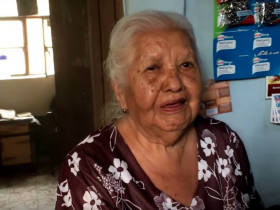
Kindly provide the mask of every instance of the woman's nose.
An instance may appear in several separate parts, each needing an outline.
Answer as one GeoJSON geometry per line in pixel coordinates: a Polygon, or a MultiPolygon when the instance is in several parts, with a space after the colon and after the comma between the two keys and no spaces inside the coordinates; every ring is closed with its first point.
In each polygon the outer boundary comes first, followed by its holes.
{"type": "Polygon", "coordinates": [[[169,91],[174,92],[178,92],[182,90],[183,88],[183,83],[179,73],[177,70],[172,70],[172,72],[170,72],[170,73],[166,75],[166,78],[164,84],[164,92],[168,92],[169,91]]]}

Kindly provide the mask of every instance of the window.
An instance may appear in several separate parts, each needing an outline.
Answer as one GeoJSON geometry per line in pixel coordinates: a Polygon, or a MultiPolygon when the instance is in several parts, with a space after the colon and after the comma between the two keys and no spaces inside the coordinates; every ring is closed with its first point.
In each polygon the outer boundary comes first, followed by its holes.
{"type": "Polygon", "coordinates": [[[38,10],[38,15],[26,16],[18,16],[17,4],[17,0],[0,0],[0,78],[36,75],[54,75],[54,70],[53,53],[51,31],[49,16],[49,4],[48,0],[37,0],[38,10]]]}

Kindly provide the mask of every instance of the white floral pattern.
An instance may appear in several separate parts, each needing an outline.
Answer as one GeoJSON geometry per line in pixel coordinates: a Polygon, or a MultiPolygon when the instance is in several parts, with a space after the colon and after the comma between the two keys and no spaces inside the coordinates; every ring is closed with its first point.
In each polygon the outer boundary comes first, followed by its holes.
{"type": "Polygon", "coordinates": [[[201,210],[205,209],[205,205],[202,199],[200,198],[198,197],[200,196],[195,196],[197,197],[193,198],[191,203],[190,210],[201,210]]]}
{"type": "Polygon", "coordinates": [[[230,158],[234,157],[233,156],[234,150],[229,147],[231,146],[227,146],[227,147],[225,151],[226,155],[230,158]]]}
{"type": "Polygon", "coordinates": [[[101,205],[101,201],[98,197],[98,196],[95,192],[91,191],[90,192],[86,191],[83,197],[83,200],[87,203],[83,204],[83,210],[99,210],[101,205]]]}
{"type": "Polygon", "coordinates": [[[128,170],[128,166],[126,162],[122,161],[120,161],[120,159],[115,158],[113,162],[114,162],[114,166],[111,165],[108,170],[110,173],[103,175],[101,171],[103,167],[101,167],[96,164],[94,166],[96,170],[100,176],[98,179],[102,183],[104,188],[108,191],[111,196],[112,194],[112,198],[116,200],[116,207],[120,205],[120,204],[127,207],[129,209],[134,209],[141,210],[141,208],[128,199],[124,199],[123,196],[125,193],[125,187],[123,187],[122,181],[127,184],[132,180],[137,184],[140,189],[144,190],[144,183],[140,181],[136,181],[131,175],[128,170]]]}
{"type": "Polygon", "coordinates": [[[240,170],[240,164],[238,164],[236,165],[235,174],[237,176],[242,176],[242,172],[240,170]]]}
{"type": "Polygon", "coordinates": [[[205,160],[201,160],[200,162],[199,160],[198,167],[198,180],[201,180],[203,178],[206,183],[211,176],[211,172],[208,169],[208,165],[206,161],[205,160]]]}
{"type": "Polygon", "coordinates": [[[230,138],[229,136],[230,142],[231,143],[235,144],[235,147],[238,148],[239,143],[239,139],[237,137],[236,133],[232,131],[230,133],[230,138]]]}
{"type": "Polygon", "coordinates": [[[63,197],[64,203],[61,205],[64,206],[68,207],[72,206],[72,199],[70,189],[67,194],[63,197]]]}
{"type": "Polygon", "coordinates": [[[167,198],[163,203],[162,205],[163,205],[164,210],[177,210],[177,208],[175,205],[173,208],[173,204],[171,198],[167,198]]]}
{"type": "Polygon", "coordinates": [[[228,166],[228,160],[226,159],[219,158],[216,162],[218,167],[218,171],[221,175],[222,174],[223,177],[226,178],[230,172],[230,170],[228,166]]]}
{"type": "Polygon", "coordinates": [[[86,139],[79,143],[78,145],[80,145],[88,143],[93,143],[94,142],[94,138],[98,137],[98,135],[99,137],[101,133],[100,133],[93,135],[89,135],[86,139]]]}
{"type": "Polygon", "coordinates": [[[212,152],[212,155],[214,155],[215,151],[214,146],[215,148],[215,145],[210,137],[206,137],[203,142],[202,139],[200,142],[204,152],[206,156],[210,156],[212,152]]]}
{"type": "Polygon", "coordinates": [[[161,192],[160,196],[155,197],[154,199],[155,203],[159,208],[161,210],[177,210],[178,202],[173,202],[171,198],[169,198],[166,194],[162,193],[161,192]]]}
{"type": "MultiPolygon", "coordinates": [[[[156,188],[151,191],[145,188],[145,183],[142,181],[137,181],[129,169],[131,170],[127,163],[131,164],[131,158],[128,162],[118,157],[126,157],[127,154],[121,154],[124,156],[119,156],[120,148],[117,144],[118,136],[117,129],[113,123],[108,126],[103,127],[95,134],[89,136],[78,145],[79,149],[68,157],[66,166],[69,174],[66,179],[61,178],[57,186],[58,189],[57,194],[59,201],[57,208],[65,209],[64,208],[76,210],[83,208],[83,210],[100,210],[109,203],[113,208],[112,200],[117,209],[136,210],[146,210],[145,201],[151,193],[156,192],[156,188]],[[103,168],[94,161],[87,165],[93,166],[94,172],[87,173],[85,170],[80,170],[80,162],[88,158],[82,154],[80,149],[87,146],[90,147],[98,142],[98,145],[103,132],[106,132],[106,139],[108,139],[107,148],[113,155],[109,157],[111,162],[102,165],[105,169],[105,173],[102,172],[103,168]],[[88,181],[95,178],[99,182],[92,182],[95,184],[99,183],[103,189],[99,191],[93,186],[88,186],[88,182],[78,185],[71,185],[71,181],[84,179],[84,177],[91,177],[88,181]],[[83,206],[78,206],[76,201],[78,194],[71,194],[76,192],[76,188],[85,187],[82,192],[81,199],[78,203],[83,206]],[[143,192],[143,200],[136,198],[139,194],[134,195],[136,189],[143,192]],[[100,195],[98,191],[103,193],[104,188],[108,193],[100,195]],[[104,200],[103,196],[109,196],[108,200],[104,200]],[[96,178],[93,174],[97,175],[96,178]]],[[[212,199],[218,201],[223,206],[218,210],[249,210],[251,200],[258,199],[254,190],[248,191],[240,191],[235,184],[244,179],[249,189],[254,189],[252,184],[251,175],[241,170],[244,169],[243,162],[236,162],[240,160],[237,148],[243,145],[237,134],[231,130],[228,126],[218,121],[212,119],[204,118],[209,121],[210,126],[209,129],[201,130],[202,134],[197,144],[198,166],[198,177],[199,187],[194,196],[189,207],[185,207],[178,202],[173,200],[164,193],[159,191],[153,199],[156,208],[160,210],[197,210],[212,209],[212,206],[207,206],[208,200],[212,204],[212,199]],[[211,126],[223,126],[228,139],[222,140],[226,142],[223,149],[218,144],[219,137],[215,132],[211,130],[211,126]]],[[[150,206],[149,210],[155,209],[150,206]]],[[[104,158],[99,155],[98,158],[104,158]]]]}
{"type": "Polygon", "coordinates": [[[203,134],[202,135],[202,136],[204,140],[205,141],[201,140],[200,139],[200,144],[203,149],[203,151],[207,157],[211,155],[211,154],[214,155],[215,153],[216,142],[216,138],[215,135],[208,130],[204,130],[203,134]]]}
{"type": "Polygon", "coordinates": [[[184,207],[178,208],[179,204],[178,202],[175,202],[169,197],[164,193],[162,193],[158,196],[154,197],[154,201],[159,210],[184,210],[201,210],[205,209],[205,206],[203,201],[199,196],[195,196],[192,200],[190,207],[184,207]]]}
{"type": "Polygon", "coordinates": [[[58,182],[58,187],[59,193],[57,193],[58,198],[59,197],[64,197],[62,198],[63,200],[63,204],[62,202],[61,206],[72,207],[74,209],[73,205],[72,204],[72,198],[70,188],[69,190],[68,180],[66,180],[59,184],[58,182]]]}
{"type": "Polygon", "coordinates": [[[76,176],[77,176],[77,174],[79,171],[79,163],[81,159],[81,158],[78,157],[78,153],[76,152],[74,152],[71,157],[72,160],[68,159],[68,164],[70,167],[71,172],[76,176]]]}
{"type": "Polygon", "coordinates": [[[242,194],[242,200],[246,207],[249,208],[250,196],[246,193],[247,194],[242,194]]]}
{"type": "Polygon", "coordinates": [[[122,161],[120,161],[120,159],[115,158],[114,161],[114,166],[111,165],[108,170],[109,170],[109,172],[113,173],[116,180],[119,180],[120,177],[125,183],[129,183],[131,181],[132,177],[128,170],[127,171],[128,166],[126,162],[122,161]]]}
{"type": "MultiPolygon", "coordinates": [[[[204,187],[207,193],[212,199],[219,200],[224,202],[223,210],[242,210],[249,209],[250,198],[256,199],[254,190],[252,191],[252,195],[247,194],[243,194],[235,185],[237,180],[236,176],[241,176],[243,175],[240,164],[236,161],[235,157],[235,149],[238,149],[240,141],[236,133],[226,126],[226,130],[229,135],[229,143],[236,148],[234,149],[229,145],[227,145],[224,151],[225,156],[222,154],[218,154],[215,147],[212,145],[208,145],[209,143],[212,144],[210,140],[205,141],[206,142],[201,141],[201,147],[205,154],[206,158],[210,158],[211,154],[216,153],[216,162],[212,165],[215,167],[211,168],[208,164],[207,161],[202,159],[200,155],[199,156],[200,160],[198,164],[199,172],[199,179],[204,178],[204,182],[207,182],[211,179],[215,179],[220,189],[219,190],[206,186],[204,187]],[[241,195],[241,200],[243,204],[237,201],[237,195],[241,195]],[[206,169],[211,173],[211,177],[206,176],[206,169]],[[214,148],[215,152],[210,149],[214,148]],[[200,172],[204,169],[204,173],[200,172]],[[227,186],[223,186],[225,182],[227,186]],[[230,184],[232,181],[233,185],[230,184]]],[[[214,139],[215,143],[217,138],[212,136],[214,135],[209,130],[205,130],[202,135],[205,140],[205,136],[207,137],[212,135],[211,139],[214,139]]],[[[243,176],[247,184],[248,185],[247,177],[243,176]]]]}
{"type": "Polygon", "coordinates": [[[68,186],[68,182],[66,179],[65,181],[59,184],[58,183],[58,187],[60,191],[61,192],[65,193],[68,192],[69,188],[68,186]]]}

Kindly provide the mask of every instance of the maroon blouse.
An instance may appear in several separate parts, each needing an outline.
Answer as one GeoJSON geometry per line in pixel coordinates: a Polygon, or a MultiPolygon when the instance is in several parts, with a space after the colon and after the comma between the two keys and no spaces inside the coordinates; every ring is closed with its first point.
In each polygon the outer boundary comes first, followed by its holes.
{"type": "Polygon", "coordinates": [[[261,201],[257,193],[254,188],[254,183],[247,155],[243,144],[237,134],[228,127],[225,123],[209,118],[197,117],[194,123],[198,138],[197,150],[198,154],[198,186],[190,207],[186,207],[181,204],[156,188],[137,162],[129,148],[126,144],[113,123],[107,126],[101,128],[96,132],[89,136],[68,154],[62,168],[58,182],[57,195],[56,210],[68,209],[81,210],[172,210],[253,210],[264,209],[261,201]]]}

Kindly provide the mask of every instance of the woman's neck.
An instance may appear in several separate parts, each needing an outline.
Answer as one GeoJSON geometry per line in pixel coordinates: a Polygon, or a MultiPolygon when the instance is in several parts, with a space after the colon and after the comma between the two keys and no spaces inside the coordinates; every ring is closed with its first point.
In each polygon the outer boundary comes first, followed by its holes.
{"type": "Polygon", "coordinates": [[[189,143],[189,139],[196,139],[195,129],[191,126],[182,131],[178,131],[168,132],[160,131],[156,129],[148,129],[144,128],[140,125],[133,123],[135,122],[127,117],[122,119],[117,123],[117,127],[126,142],[131,149],[136,150],[143,155],[147,155],[151,158],[148,159],[157,159],[159,158],[163,161],[168,161],[176,162],[176,164],[180,164],[186,152],[189,143]]]}

